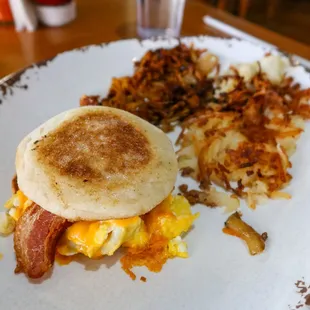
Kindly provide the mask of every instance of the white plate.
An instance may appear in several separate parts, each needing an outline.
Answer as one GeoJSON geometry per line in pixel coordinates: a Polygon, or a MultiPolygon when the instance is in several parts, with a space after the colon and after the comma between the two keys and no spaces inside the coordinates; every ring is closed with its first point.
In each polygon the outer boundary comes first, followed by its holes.
{"type": "MultiPolygon", "coordinates": [[[[310,172],[309,156],[310,150],[310,129],[308,124],[299,142],[297,152],[293,157],[292,181],[288,188],[293,197],[290,201],[272,201],[252,212],[242,203],[244,218],[260,232],[267,231],[269,236],[265,253],[252,258],[241,240],[226,235],[221,232],[227,214],[223,214],[223,209],[212,209],[202,206],[193,207],[202,214],[186,238],[189,247],[190,259],[171,259],[159,274],[150,273],[144,268],[135,269],[137,276],[147,276],[147,283],[131,280],[121,269],[118,256],[97,261],[86,260],[85,265],[74,262],[67,266],[60,267],[56,264],[51,277],[39,284],[29,282],[24,275],[14,275],[15,262],[12,244],[12,237],[0,238],[0,251],[3,255],[0,265],[0,309],[22,309],[26,310],[45,309],[88,309],[115,309],[156,310],[173,309],[234,310],[251,309],[264,310],[288,309],[289,303],[294,307],[301,297],[296,293],[295,282],[303,277],[310,282],[310,248],[308,244],[310,237],[310,208],[309,204],[310,172]]],[[[172,47],[178,41],[146,41],[128,40],[97,46],[92,46],[60,54],[44,66],[34,66],[0,83],[0,173],[0,200],[3,204],[10,195],[10,184],[14,171],[15,148],[23,136],[44,121],[60,112],[79,105],[79,98],[84,94],[105,94],[109,88],[111,77],[127,75],[133,72],[132,59],[139,59],[149,48],[172,47]]],[[[240,40],[227,40],[204,37],[183,39],[187,43],[193,42],[196,47],[208,49],[220,56],[222,63],[229,63],[253,61],[262,57],[268,50],[240,40]]],[[[310,86],[310,78],[302,67],[294,67],[290,73],[304,86],[310,86]]],[[[169,134],[171,140],[175,141],[177,133],[169,134]]],[[[186,180],[191,187],[195,186],[194,181],[186,180]]],[[[185,182],[179,179],[178,184],[185,182]]]]}

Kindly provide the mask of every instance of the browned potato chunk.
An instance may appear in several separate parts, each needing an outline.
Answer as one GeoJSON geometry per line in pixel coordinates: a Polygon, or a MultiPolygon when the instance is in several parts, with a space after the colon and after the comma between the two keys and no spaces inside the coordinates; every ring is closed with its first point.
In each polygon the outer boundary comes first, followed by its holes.
{"type": "Polygon", "coordinates": [[[236,212],[230,216],[225,223],[225,228],[222,229],[224,233],[238,237],[245,241],[248,247],[249,251],[251,255],[255,255],[263,252],[265,248],[265,241],[267,238],[267,234],[265,233],[262,235],[258,234],[255,230],[241,219],[241,215],[237,212],[236,212]]]}

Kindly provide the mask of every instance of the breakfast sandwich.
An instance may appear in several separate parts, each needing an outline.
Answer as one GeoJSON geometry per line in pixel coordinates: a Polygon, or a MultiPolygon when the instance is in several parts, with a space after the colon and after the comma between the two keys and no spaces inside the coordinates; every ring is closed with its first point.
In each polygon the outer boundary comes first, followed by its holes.
{"type": "Polygon", "coordinates": [[[5,205],[7,211],[0,215],[0,233],[7,234],[14,231],[14,246],[17,262],[16,273],[24,272],[29,278],[40,278],[52,267],[56,256],[73,257],[79,253],[93,259],[113,254],[121,247],[125,253],[121,260],[123,268],[134,280],[135,276],[131,269],[135,266],[146,266],[149,270],[158,272],[169,258],[188,256],[186,243],[182,239],[182,234],[189,230],[198,214],[192,214],[188,201],[182,196],[171,196],[177,176],[177,160],[171,142],[161,130],[136,116],[124,111],[112,108],[89,106],[66,111],[47,121],[24,138],[18,146],[16,154],[16,178],[12,183],[13,195],[5,205]]]}

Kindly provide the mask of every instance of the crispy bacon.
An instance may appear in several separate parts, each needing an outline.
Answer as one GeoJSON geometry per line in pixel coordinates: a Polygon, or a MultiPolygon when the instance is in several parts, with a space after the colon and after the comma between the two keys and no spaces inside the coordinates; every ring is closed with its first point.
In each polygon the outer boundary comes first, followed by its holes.
{"type": "Polygon", "coordinates": [[[56,244],[60,236],[69,225],[68,221],[43,209],[38,204],[34,204],[29,207],[18,221],[16,227],[14,238],[14,247],[16,255],[17,265],[14,273],[25,273],[28,277],[33,279],[42,277],[52,266],[54,261],[55,256],[56,244]]]}
{"type": "Polygon", "coordinates": [[[80,98],[80,106],[85,106],[96,105],[100,105],[99,96],[85,96],[85,95],[80,98]]]}

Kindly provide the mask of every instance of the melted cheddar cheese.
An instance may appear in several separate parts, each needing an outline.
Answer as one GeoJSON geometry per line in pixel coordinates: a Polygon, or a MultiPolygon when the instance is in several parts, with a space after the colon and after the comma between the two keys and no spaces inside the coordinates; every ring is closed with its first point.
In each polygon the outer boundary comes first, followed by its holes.
{"type": "Polygon", "coordinates": [[[58,244],[57,249],[58,253],[66,256],[81,253],[91,258],[99,257],[105,255],[111,256],[120,247],[124,244],[136,246],[143,246],[147,241],[148,236],[145,231],[145,227],[140,217],[133,217],[128,219],[116,220],[111,220],[90,222],[84,221],[77,222],[70,226],[63,235],[58,244]]]}
{"type": "MultiPolygon", "coordinates": [[[[152,271],[158,272],[169,258],[178,257],[188,258],[187,245],[181,238],[182,234],[188,231],[192,224],[199,214],[192,214],[190,205],[186,199],[182,196],[174,196],[169,195],[166,199],[147,214],[130,218],[100,221],[81,221],[73,223],[65,232],[60,239],[57,245],[56,257],[69,257],[78,254],[82,254],[90,258],[96,259],[106,255],[111,256],[121,247],[125,249],[125,254],[121,261],[124,269],[134,280],[135,276],[131,270],[135,266],[145,266],[152,271]]],[[[16,222],[23,213],[32,203],[21,191],[17,191],[5,205],[9,214],[16,222]]]]}

